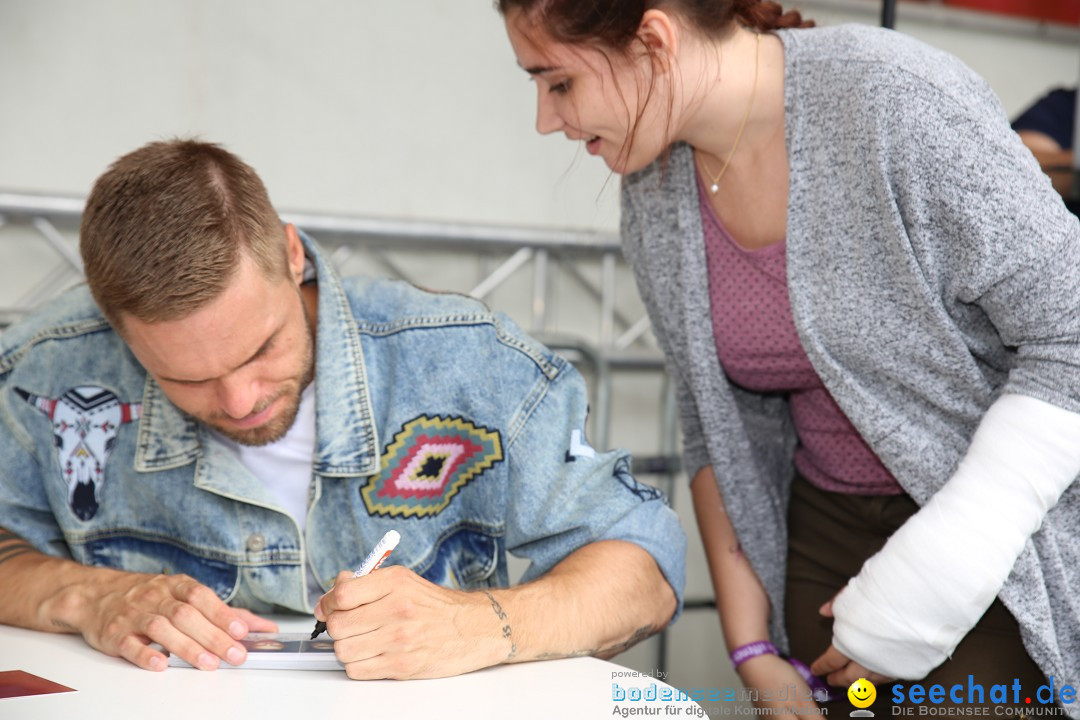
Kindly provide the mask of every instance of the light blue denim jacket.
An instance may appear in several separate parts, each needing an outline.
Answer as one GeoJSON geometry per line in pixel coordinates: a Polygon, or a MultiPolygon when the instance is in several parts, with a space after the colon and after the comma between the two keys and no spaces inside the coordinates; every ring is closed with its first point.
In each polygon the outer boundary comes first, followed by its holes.
{"type": "Polygon", "coordinates": [[[309,239],[303,238],[319,280],[316,375],[317,440],[305,537],[268,489],[200,424],[173,406],[102,317],[85,286],[78,287],[0,336],[0,524],[47,552],[86,564],[153,573],[186,573],[212,588],[225,601],[259,611],[310,611],[303,571],[305,559],[324,590],[340,570],[356,567],[387,530],[397,529],[403,538],[388,563],[405,565],[436,584],[464,589],[508,585],[506,552],[531,560],[523,580],[538,577],[576,549],[594,540],[621,539],[640,545],[653,556],[682,603],[686,539],[676,517],[658,492],[632,478],[626,453],[593,451],[583,439],[588,400],[581,377],[566,361],[529,338],[507,318],[464,296],[429,293],[398,281],[338,277],[309,239]]]}

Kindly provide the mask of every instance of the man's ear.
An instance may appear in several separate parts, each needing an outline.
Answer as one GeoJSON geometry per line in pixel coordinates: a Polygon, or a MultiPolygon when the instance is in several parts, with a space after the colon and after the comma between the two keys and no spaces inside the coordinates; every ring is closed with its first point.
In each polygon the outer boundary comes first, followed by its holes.
{"type": "Polygon", "coordinates": [[[658,71],[662,72],[671,67],[679,49],[679,31],[677,25],[667,13],[658,9],[650,9],[645,12],[638,29],[637,36],[640,43],[659,66],[658,71]]]}
{"type": "Polygon", "coordinates": [[[287,258],[289,269],[289,276],[298,286],[302,282],[305,260],[303,244],[299,237],[296,227],[291,223],[287,223],[284,227],[287,240],[287,258]]]}

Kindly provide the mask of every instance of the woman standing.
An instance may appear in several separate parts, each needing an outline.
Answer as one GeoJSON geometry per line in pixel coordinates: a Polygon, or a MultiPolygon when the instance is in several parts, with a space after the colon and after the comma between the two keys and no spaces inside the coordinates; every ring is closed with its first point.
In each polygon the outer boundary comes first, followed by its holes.
{"type": "Polygon", "coordinates": [[[991,685],[1016,681],[1031,698],[1045,677],[1080,686],[1080,606],[1069,595],[1080,583],[1080,491],[1072,482],[1080,469],[1080,230],[1015,134],[986,84],[954,58],[894,32],[856,26],[804,29],[801,17],[759,0],[498,0],[519,65],[537,82],[539,132],[563,132],[622,176],[622,244],[679,390],[686,463],[728,649],[744,684],[764,692],[793,684],[807,691],[805,667],[841,688],[860,678],[942,684],[946,703],[993,704],[991,685]],[[969,674],[987,693],[968,694],[969,674]]]}

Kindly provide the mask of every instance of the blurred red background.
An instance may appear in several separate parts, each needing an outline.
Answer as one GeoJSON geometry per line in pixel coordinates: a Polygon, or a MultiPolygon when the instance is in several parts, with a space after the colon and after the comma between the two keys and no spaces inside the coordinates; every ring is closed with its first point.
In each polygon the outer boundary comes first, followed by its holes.
{"type": "Polygon", "coordinates": [[[1049,21],[1074,25],[1080,25],[1080,0],[944,0],[945,5],[1049,21]]]}

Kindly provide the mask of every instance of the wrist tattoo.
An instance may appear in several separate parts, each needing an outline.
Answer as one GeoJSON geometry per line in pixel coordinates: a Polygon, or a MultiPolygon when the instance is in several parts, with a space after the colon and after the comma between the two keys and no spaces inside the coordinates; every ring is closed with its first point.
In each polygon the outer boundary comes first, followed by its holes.
{"type": "Polygon", "coordinates": [[[594,656],[599,652],[598,648],[589,649],[562,653],[554,652],[547,652],[536,655],[533,659],[538,661],[558,659],[563,659],[594,656]]]}
{"type": "Polygon", "coordinates": [[[498,601],[486,590],[482,590],[489,600],[493,611],[499,620],[503,622],[502,631],[503,638],[509,640],[511,645],[506,660],[512,660],[516,655],[516,644],[513,639],[512,634],[512,628],[509,622],[508,617],[498,601]]]}
{"type": "Polygon", "coordinates": [[[7,530],[0,529],[0,564],[1,564],[19,555],[34,552],[34,548],[22,538],[7,530]]]}
{"type": "Polygon", "coordinates": [[[608,657],[616,655],[627,650],[631,647],[653,635],[658,629],[650,624],[639,628],[632,634],[630,638],[624,641],[599,650],[597,654],[603,657],[608,657]]]}
{"type": "Polygon", "coordinates": [[[602,658],[612,657],[621,653],[658,631],[656,627],[648,625],[638,628],[627,640],[605,647],[597,647],[562,653],[543,653],[535,656],[535,660],[561,659],[594,656],[602,658]]]}

